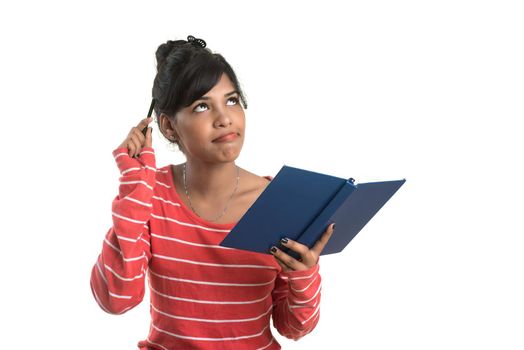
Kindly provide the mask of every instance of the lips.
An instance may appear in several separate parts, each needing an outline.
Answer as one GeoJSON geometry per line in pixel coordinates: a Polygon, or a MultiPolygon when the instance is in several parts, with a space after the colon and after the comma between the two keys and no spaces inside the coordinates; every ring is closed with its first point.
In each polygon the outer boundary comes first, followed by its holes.
{"type": "Polygon", "coordinates": [[[238,136],[238,134],[234,132],[229,132],[231,133],[224,134],[213,140],[213,142],[224,142],[231,141],[237,138],[238,136]]]}

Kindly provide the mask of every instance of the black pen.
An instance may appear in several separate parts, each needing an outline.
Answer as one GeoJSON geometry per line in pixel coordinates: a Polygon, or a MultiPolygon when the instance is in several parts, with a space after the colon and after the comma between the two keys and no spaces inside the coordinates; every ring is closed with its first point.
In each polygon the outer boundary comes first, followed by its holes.
{"type": "MultiPolygon", "coordinates": [[[[147,118],[151,117],[152,113],[155,103],[155,99],[153,98],[150,105],[149,112],[148,110],[147,118]]],[[[142,134],[143,133],[145,137],[147,132],[148,127],[147,126],[142,130],[142,134]]]]}

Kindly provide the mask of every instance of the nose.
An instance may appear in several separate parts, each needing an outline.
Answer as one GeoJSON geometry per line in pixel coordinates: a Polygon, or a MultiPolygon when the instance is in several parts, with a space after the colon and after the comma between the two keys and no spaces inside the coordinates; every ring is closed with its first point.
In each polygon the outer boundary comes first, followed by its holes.
{"type": "Polygon", "coordinates": [[[214,126],[219,128],[222,127],[226,127],[232,124],[232,119],[227,111],[223,109],[217,109],[217,112],[215,117],[214,126]]]}

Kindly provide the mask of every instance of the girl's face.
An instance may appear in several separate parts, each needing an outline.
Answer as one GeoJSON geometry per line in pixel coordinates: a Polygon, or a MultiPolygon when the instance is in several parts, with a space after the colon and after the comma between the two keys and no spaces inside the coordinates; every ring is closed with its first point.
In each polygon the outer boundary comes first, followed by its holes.
{"type": "Polygon", "coordinates": [[[244,142],[245,120],[245,114],[239,100],[239,94],[226,74],[222,74],[221,78],[215,86],[203,96],[195,101],[189,106],[182,109],[175,115],[174,122],[169,121],[167,117],[163,119],[162,124],[167,120],[170,125],[166,125],[170,132],[178,141],[179,145],[187,158],[195,158],[205,162],[227,162],[234,161],[239,155],[244,142]]]}

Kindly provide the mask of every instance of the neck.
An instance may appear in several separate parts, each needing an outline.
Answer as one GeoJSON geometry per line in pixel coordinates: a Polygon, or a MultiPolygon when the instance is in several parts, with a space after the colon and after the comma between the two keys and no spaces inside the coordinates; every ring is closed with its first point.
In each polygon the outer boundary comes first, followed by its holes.
{"type": "Polygon", "coordinates": [[[203,198],[218,198],[229,197],[235,186],[237,177],[237,167],[234,162],[220,163],[205,163],[188,159],[186,163],[186,183],[192,197],[197,196],[203,198]]]}

